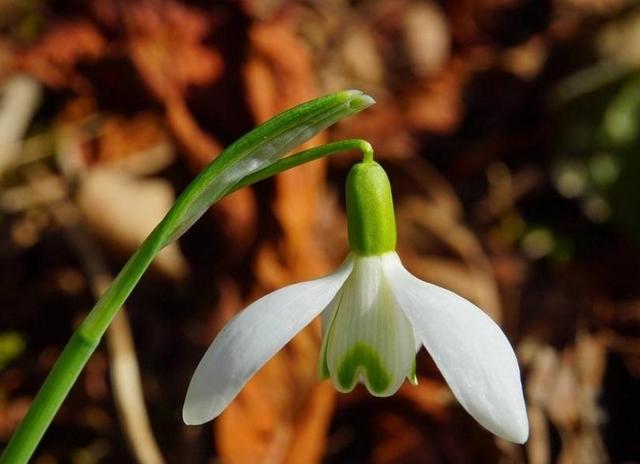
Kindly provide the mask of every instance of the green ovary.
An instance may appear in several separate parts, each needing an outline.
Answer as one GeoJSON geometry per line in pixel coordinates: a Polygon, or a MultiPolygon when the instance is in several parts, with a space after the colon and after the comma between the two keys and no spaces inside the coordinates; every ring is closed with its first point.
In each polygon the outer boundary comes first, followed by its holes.
{"type": "Polygon", "coordinates": [[[336,379],[340,387],[349,392],[356,384],[361,371],[363,371],[367,386],[372,394],[383,394],[390,386],[392,379],[390,373],[385,369],[377,352],[368,345],[363,342],[358,342],[347,352],[339,366],[336,379]]]}
{"type": "Polygon", "coordinates": [[[362,256],[378,256],[395,250],[396,244],[396,228],[391,187],[387,176],[383,168],[377,163],[373,161],[364,161],[353,166],[348,174],[346,186],[346,198],[349,244],[352,252],[362,256]]]}

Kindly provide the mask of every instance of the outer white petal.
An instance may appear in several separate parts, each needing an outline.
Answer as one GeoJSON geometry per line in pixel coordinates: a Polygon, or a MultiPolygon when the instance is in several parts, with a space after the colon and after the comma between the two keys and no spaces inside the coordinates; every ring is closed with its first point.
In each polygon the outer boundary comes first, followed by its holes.
{"type": "Polygon", "coordinates": [[[235,397],[250,378],[261,367],[295,335],[313,320],[329,303],[347,278],[353,266],[353,261],[350,256],[337,271],[330,275],[316,280],[294,284],[278,290],[263,297],[250,305],[233,318],[220,332],[206,352],[198,365],[189,385],[183,409],[183,419],[186,424],[195,425],[209,421],[219,415],[235,397]]]}
{"type": "Polygon", "coordinates": [[[508,340],[497,324],[479,308],[463,298],[445,289],[423,282],[406,271],[397,257],[394,261],[388,261],[385,271],[400,306],[413,325],[417,336],[422,340],[455,395],[464,408],[482,425],[494,434],[516,443],[524,443],[528,437],[529,429],[518,364],[515,354],[508,340]]]}

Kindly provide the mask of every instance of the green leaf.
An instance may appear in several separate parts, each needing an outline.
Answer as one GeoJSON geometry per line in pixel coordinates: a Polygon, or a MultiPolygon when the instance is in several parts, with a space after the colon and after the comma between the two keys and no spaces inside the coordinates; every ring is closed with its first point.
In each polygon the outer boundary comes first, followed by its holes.
{"type": "Polygon", "coordinates": [[[361,111],[375,103],[371,97],[358,90],[348,90],[325,96],[297,106],[276,116],[245,135],[227,148],[199,174],[180,197],[168,215],[164,225],[166,234],[162,247],[179,237],[209,208],[212,203],[221,198],[245,177],[265,169],[279,160],[292,149],[310,139],[323,130],[340,120],[361,111]]]}

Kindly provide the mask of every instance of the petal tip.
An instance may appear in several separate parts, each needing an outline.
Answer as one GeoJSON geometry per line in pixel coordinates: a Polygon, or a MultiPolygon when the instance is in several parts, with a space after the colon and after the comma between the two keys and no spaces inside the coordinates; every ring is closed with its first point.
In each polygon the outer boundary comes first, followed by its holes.
{"type": "Polygon", "coordinates": [[[518,430],[514,430],[511,434],[502,437],[511,442],[522,445],[528,440],[529,436],[529,431],[528,427],[518,430]]]}
{"type": "Polygon", "coordinates": [[[208,415],[204,409],[200,408],[193,407],[189,407],[185,404],[183,408],[182,415],[183,422],[187,425],[194,426],[201,425],[215,418],[215,416],[208,415]]]}
{"type": "Polygon", "coordinates": [[[182,418],[185,425],[194,426],[200,425],[204,422],[199,420],[195,417],[189,412],[185,410],[183,410],[182,414],[182,418]]]}
{"type": "Polygon", "coordinates": [[[518,426],[515,428],[514,433],[512,439],[513,442],[519,444],[523,444],[528,440],[529,436],[529,426],[527,417],[525,413],[523,418],[519,422],[518,426]]]}
{"type": "Polygon", "coordinates": [[[498,436],[504,439],[517,444],[523,444],[529,439],[529,425],[526,410],[523,410],[518,413],[516,417],[509,421],[509,424],[504,424],[499,430],[495,430],[494,433],[498,436]]]}
{"type": "Polygon", "coordinates": [[[193,388],[194,383],[192,378],[192,382],[187,392],[182,409],[182,420],[187,425],[194,426],[201,425],[215,418],[221,411],[215,412],[215,403],[209,403],[210,399],[197,395],[193,388]]]}

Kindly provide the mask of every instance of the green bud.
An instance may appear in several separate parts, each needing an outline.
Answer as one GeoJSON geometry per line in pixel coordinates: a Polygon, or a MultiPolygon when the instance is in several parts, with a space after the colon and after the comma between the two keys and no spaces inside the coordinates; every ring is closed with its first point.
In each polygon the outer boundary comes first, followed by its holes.
{"type": "Polygon", "coordinates": [[[396,244],[396,228],[392,196],[389,180],[383,168],[377,162],[368,159],[353,166],[348,175],[346,185],[346,202],[348,222],[348,234],[351,251],[362,256],[380,255],[395,250],[396,244]]]}

